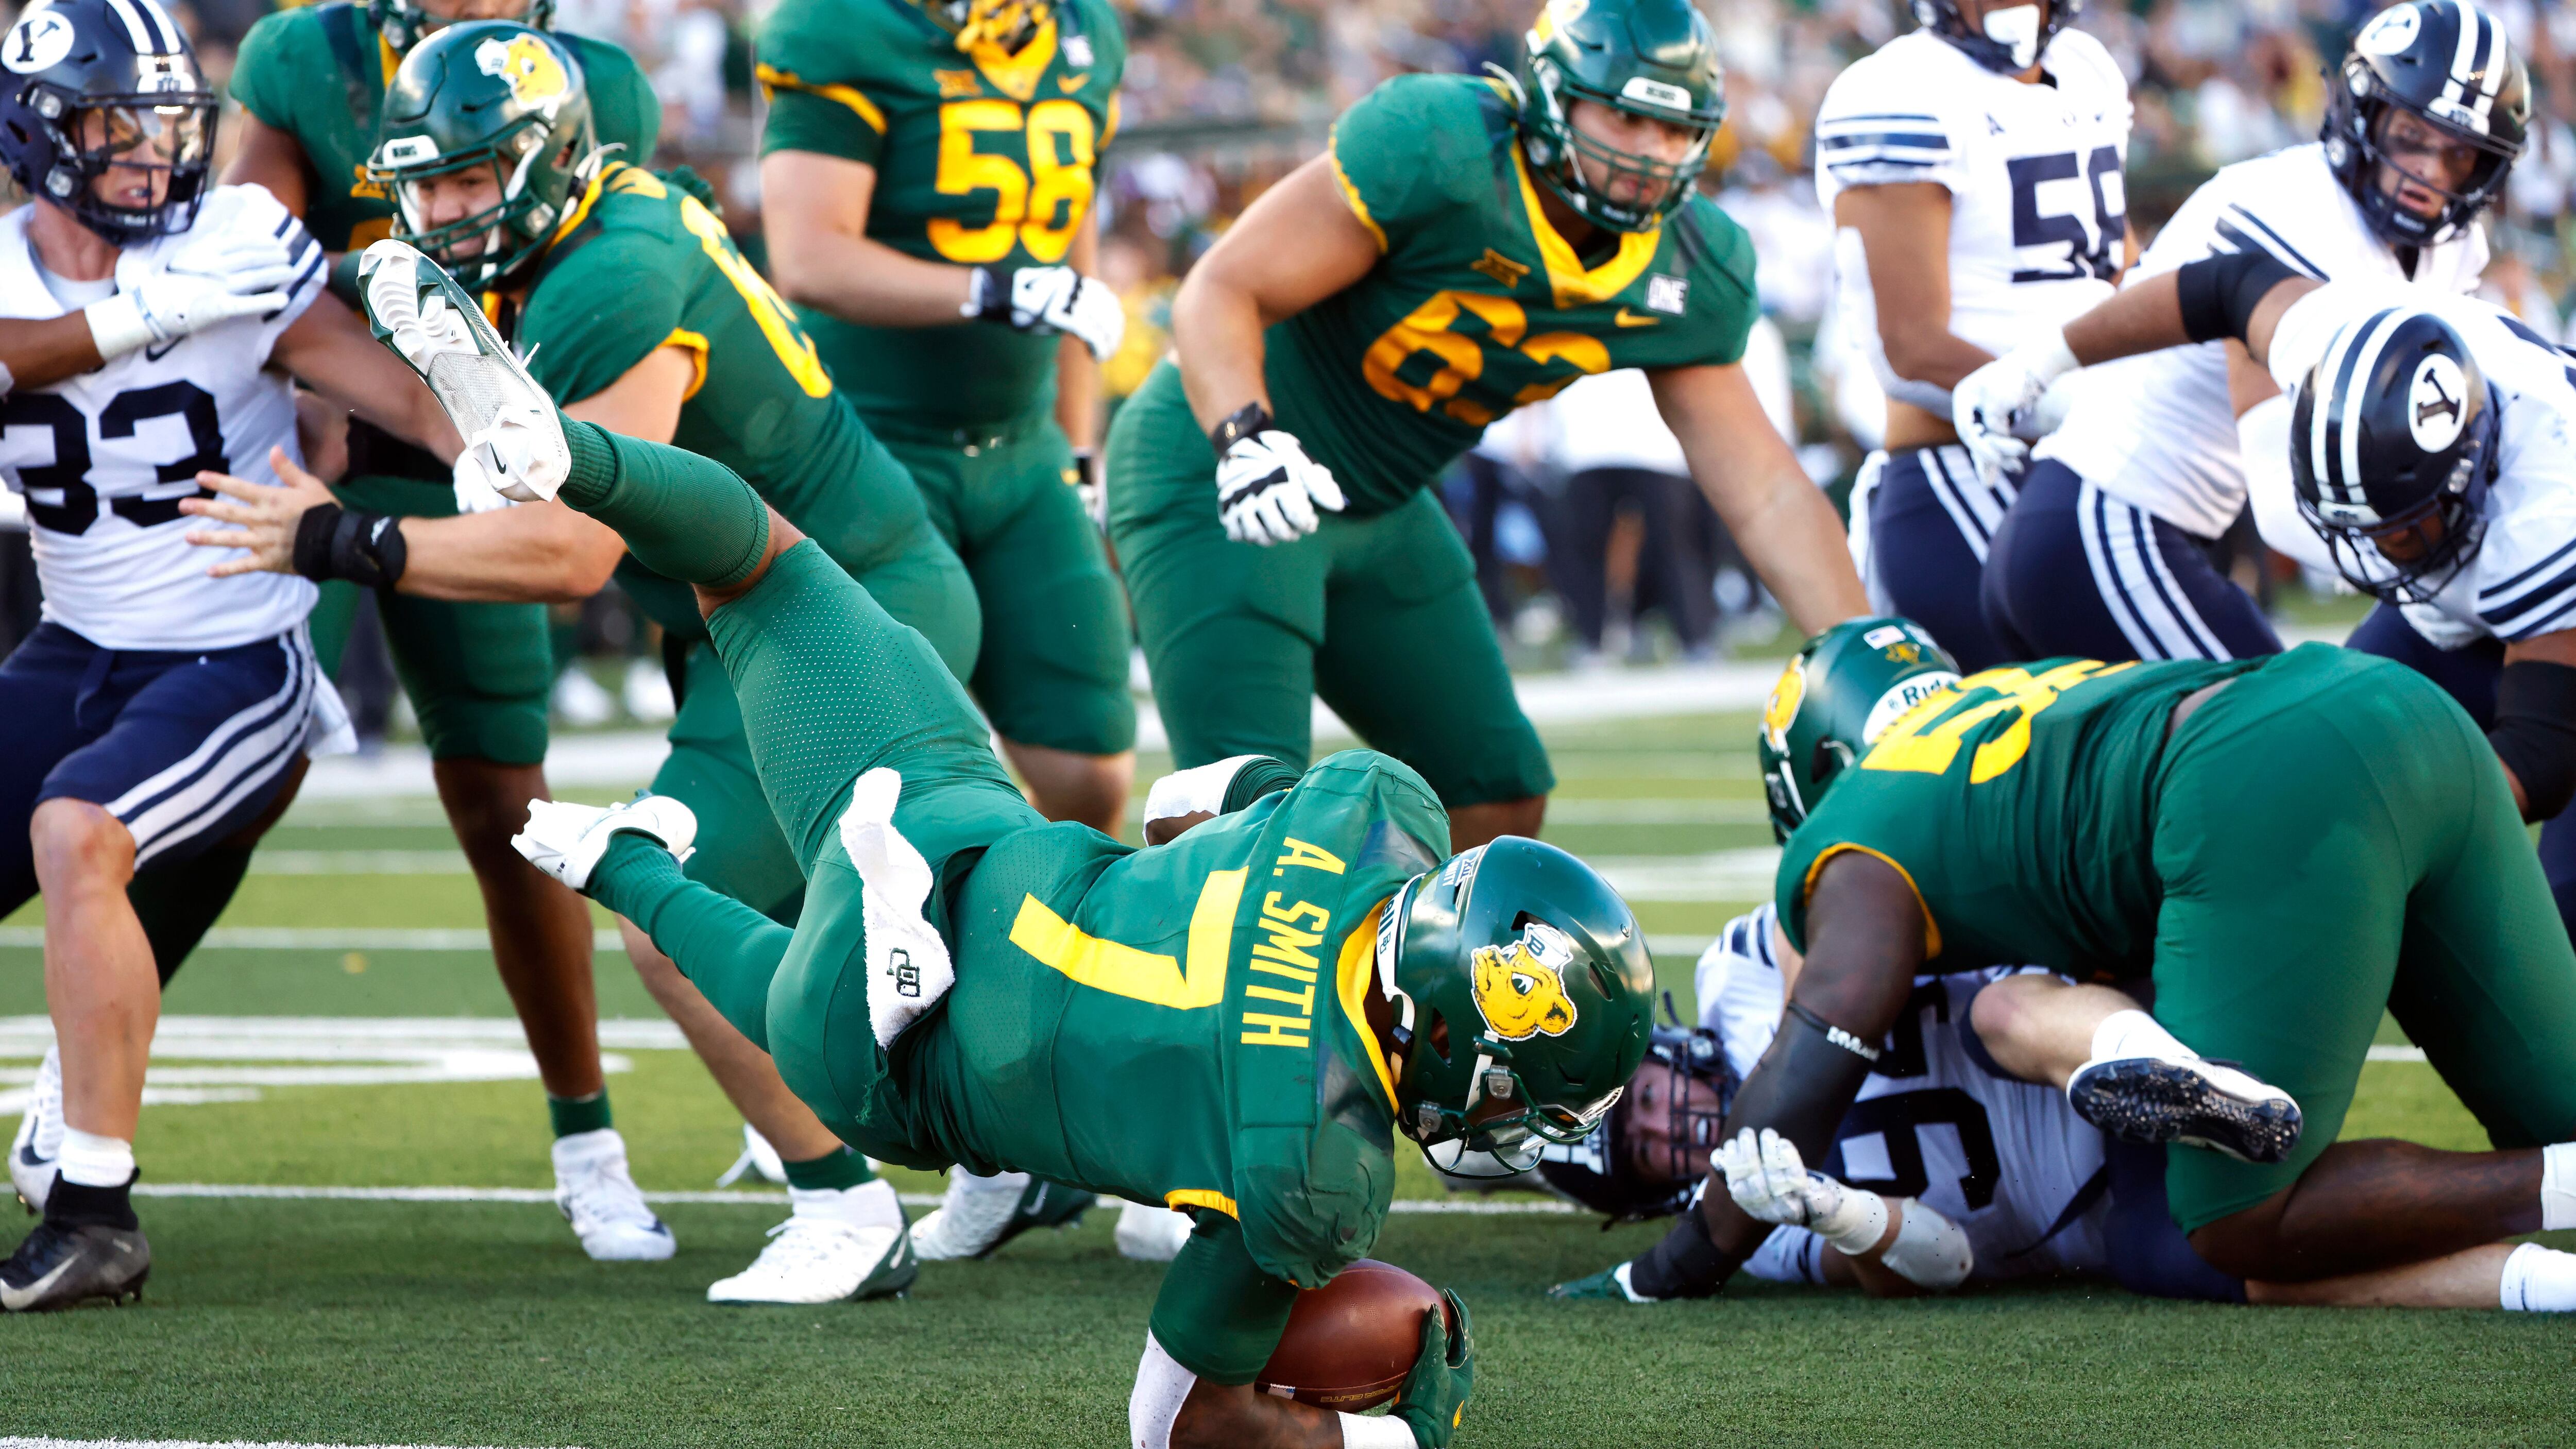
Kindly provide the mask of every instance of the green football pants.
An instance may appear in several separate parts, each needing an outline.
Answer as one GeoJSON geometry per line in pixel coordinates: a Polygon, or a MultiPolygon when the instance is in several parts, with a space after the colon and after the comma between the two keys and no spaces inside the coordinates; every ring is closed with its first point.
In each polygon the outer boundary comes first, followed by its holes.
{"type": "Polygon", "coordinates": [[[2291,1184],[2337,1138],[2385,1006],[2502,1148],[2576,1139],[2576,958],[2492,747],[2455,702],[2413,670],[2327,646],[2310,646],[2229,683],[2180,728],[2165,756],[2153,851],[2165,894],[2158,921],[2155,1014],[2185,1043],[2207,1056],[2234,1060],[2296,1097],[2305,1116],[2301,1145],[2286,1163],[2258,1167],[2195,1148],[2169,1148],[2168,1194],[2174,1219],[2186,1232],[2255,1205],[2291,1184]]]}
{"type": "Polygon", "coordinates": [[[1188,409],[1176,368],[1166,361],[1117,415],[1109,439],[1110,524],[1177,767],[1186,768],[1245,753],[1271,756],[1301,768],[1311,757],[1311,700],[1319,696],[1370,745],[1417,769],[1450,808],[1545,795],[1555,783],[1542,743],[1519,705],[1465,546],[1428,489],[1386,513],[1366,517],[1326,514],[1314,536],[1267,548],[1228,540],[1216,512],[1213,451],[1188,409]]]}
{"type": "Polygon", "coordinates": [[[880,440],[911,473],[933,524],[962,561],[980,605],[982,648],[966,681],[998,733],[1011,741],[1087,755],[1115,755],[1134,748],[1136,715],[1128,684],[1130,639],[1126,603],[1097,532],[1070,483],[1072,450],[1053,418],[1038,415],[992,434],[911,428],[899,420],[871,420],[880,440]]]}

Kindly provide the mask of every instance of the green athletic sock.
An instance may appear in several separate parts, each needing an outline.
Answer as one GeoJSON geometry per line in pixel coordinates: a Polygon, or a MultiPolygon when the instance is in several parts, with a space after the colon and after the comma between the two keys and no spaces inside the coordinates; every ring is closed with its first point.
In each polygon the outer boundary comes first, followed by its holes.
{"type": "Polygon", "coordinates": [[[723,464],[675,448],[620,436],[583,422],[565,418],[563,426],[573,465],[559,495],[566,504],[615,528],[639,562],[671,578],[716,588],[737,585],[757,568],[768,544],[768,508],[752,488],[723,464]]]}
{"type": "Polygon", "coordinates": [[[636,924],[737,1030],[766,1051],[768,989],[794,934],[746,905],[687,878],[666,849],[640,835],[628,834],[615,838],[592,873],[588,895],[636,924]]]}
{"type": "Polygon", "coordinates": [[[160,981],[164,988],[230,902],[253,856],[253,847],[220,844],[186,861],[138,870],[129,885],[129,897],[152,949],[160,981]]]}
{"type": "Polygon", "coordinates": [[[822,1157],[806,1161],[787,1161],[783,1163],[789,1188],[796,1190],[845,1190],[875,1179],[865,1156],[843,1145],[822,1157]]]}
{"type": "Polygon", "coordinates": [[[600,1091],[584,1096],[571,1098],[548,1095],[547,1102],[555,1137],[559,1138],[609,1128],[614,1124],[607,1094],[604,1088],[600,1091]]]}

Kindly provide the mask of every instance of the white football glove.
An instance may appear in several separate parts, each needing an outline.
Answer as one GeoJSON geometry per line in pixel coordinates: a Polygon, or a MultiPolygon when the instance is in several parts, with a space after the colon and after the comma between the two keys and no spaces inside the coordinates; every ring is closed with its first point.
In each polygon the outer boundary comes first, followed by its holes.
{"type": "Polygon", "coordinates": [[[149,345],[165,345],[225,321],[277,311],[291,300],[286,288],[294,275],[290,253],[280,239],[263,231],[203,235],[177,250],[161,270],[143,279],[138,285],[84,309],[102,359],[111,359],[149,345]]]}
{"type": "Polygon", "coordinates": [[[1982,473],[1990,479],[2021,469],[2029,457],[2028,437],[2041,436],[2041,404],[2054,382],[2080,366],[2058,332],[2041,341],[2018,347],[1971,373],[1952,389],[1953,417],[1958,434],[1982,473]]]}
{"type": "Polygon", "coordinates": [[[604,808],[550,800],[531,800],[527,826],[512,838],[511,845],[537,868],[576,891],[586,891],[591,875],[617,834],[630,832],[646,836],[665,847],[681,863],[691,856],[697,821],[686,805],[672,797],[650,796],[604,808]]]}
{"type": "Polygon", "coordinates": [[[1807,1171],[1795,1144],[1767,1127],[1757,1136],[1748,1128],[1712,1152],[1712,1166],[1725,1176],[1729,1192],[1738,1207],[1759,1221],[1807,1228],[1847,1255],[1865,1253],[1875,1248],[1890,1222],[1886,1204],[1875,1192],[1848,1188],[1833,1178],[1807,1171]]]}
{"type": "Polygon", "coordinates": [[[1200,813],[1219,814],[1236,775],[1248,764],[1263,756],[1245,754],[1164,775],[1151,784],[1144,809],[1143,824],[1200,813]]]}
{"type": "Polygon", "coordinates": [[[891,824],[902,784],[897,771],[880,766],[863,774],[854,784],[851,803],[838,824],[842,842],[861,881],[867,979],[865,990],[873,1029],[880,1047],[887,1047],[954,985],[955,975],[947,945],[921,913],[934,881],[925,857],[891,824]]]}
{"type": "Polygon", "coordinates": [[[1328,469],[1308,458],[1295,436],[1275,428],[1236,440],[1218,462],[1217,481],[1219,514],[1227,536],[1234,541],[1267,546],[1289,542],[1314,532],[1319,526],[1318,508],[1339,513],[1347,502],[1328,469]]]}
{"type": "Polygon", "coordinates": [[[1018,331],[1042,334],[1059,331],[1079,338],[1096,359],[1104,360],[1118,350],[1126,322],[1123,304],[1105,284],[1068,266],[1023,267],[1006,273],[998,268],[980,268],[975,272],[964,314],[977,319],[1004,322],[1018,331]]]}

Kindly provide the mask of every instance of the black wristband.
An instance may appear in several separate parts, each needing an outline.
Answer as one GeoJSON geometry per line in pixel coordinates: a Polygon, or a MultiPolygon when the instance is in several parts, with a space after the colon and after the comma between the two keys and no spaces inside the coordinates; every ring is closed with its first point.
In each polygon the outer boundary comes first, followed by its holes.
{"type": "Polygon", "coordinates": [[[2186,333],[2195,343],[2226,339],[2243,340],[2254,310],[2275,285],[2304,275],[2265,253],[2250,251],[2218,255],[2184,265],[2175,272],[2179,305],[2186,333]]]}
{"type": "Polygon", "coordinates": [[[2576,798],[2576,667],[2537,660],[2518,660],[2505,664],[2499,678],[2495,724],[2487,735],[2497,755],[2523,787],[2527,820],[2554,819],[2576,798]]]}
{"type": "Polygon", "coordinates": [[[1007,270],[992,266],[974,267],[970,284],[969,315],[976,320],[1013,324],[1011,275],[1007,270]]]}
{"type": "Polygon", "coordinates": [[[1099,455],[1095,449],[1081,448],[1072,451],[1074,482],[1086,489],[1098,487],[1101,481],[1099,455]]]}
{"type": "Polygon", "coordinates": [[[319,504],[309,509],[300,517],[291,555],[296,573],[319,582],[344,578],[365,587],[389,588],[399,580],[407,564],[407,547],[396,517],[342,509],[338,504],[319,504]]]}
{"type": "Polygon", "coordinates": [[[1637,1294],[1656,1299],[1699,1298],[1715,1295],[1740,1263],[1716,1247],[1697,1204],[1685,1208],[1663,1240],[1630,1264],[1629,1285],[1637,1294]]]}
{"type": "Polygon", "coordinates": [[[326,290],[365,317],[359,280],[359,269],[363,256],[363,249],[352,249],[341,254],[332,264],[326,274],[326,290]]]}
{"type": "Polygon", "coordinates": [[[1257,401],[1248,403],[1222,420],[1210,430],[1209,437],[1216,455],[1222,458],[1237,441],[1275,428],[1275,421],[1266,407],[1257,401]]]}

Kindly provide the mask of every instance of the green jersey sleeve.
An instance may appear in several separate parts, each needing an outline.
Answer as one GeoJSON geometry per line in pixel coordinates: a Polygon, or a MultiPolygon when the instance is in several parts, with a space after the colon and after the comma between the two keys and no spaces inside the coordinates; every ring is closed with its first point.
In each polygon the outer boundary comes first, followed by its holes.
{"type": "Polygon", "coordinates": [[[245,111],[274,130],[295,131],[295,91],[313,86],[315,77],[330,74],[334,67],[324,52],[317,13],[309,7],[272,13],[256,22],[242,40],[229,86],[232,95],[245,111]]]}
{"type": "Polygon", "coordinates": [[[783,150],[809,151],[875,166],[881,163],[887,131],[886,96],[869,94],[876,79],[864,58],[872,49],[881,55],[899,53],[898,37],[883,37],[881,45],[869,45],[876,18],[843,0],[783,0],[759,27],[757,76],[771,107],[761,143],[762,154],[783,150]]]}
{"type": "MultiPolygon", "coordinates": [[[[684,299],[680,275],[664,240],[639,230],[612,228],[592,238],[548,271],[546,284],[535,289],[517,329],[520,348],[530,351],[529,372],[564,406],[601,392],[665,343],[692,341],[681,327],[684,299]]],[[[702,337],[695,342],[702,366],[706,344],[702,337]]]]}
{"type": "Polygon", "coordinates": [[[1492,143],[1474,87],[1459,84],[1455,76],[1413,75],[1390,79],[1353,106],[1334,125],[1329,147],[1336,180],[1350,209],[1378,241],[1381,252],[1394,250],[1429,226],[1454,221],[1459,205],[1473,199],[1466,192],[1489,181],[1492,143]]]}
{"type": "Polygon", "coordinates": [[[634,60],[617,45],[585,36],[566,34],[558,36],[572,45],[581,60],[591,101],[597,138],[601,145],[621,145],[626,149],[613,153],[615,158],[639,166],[649,165],[657,144],[662,108],[649,80],[634,60]]]}
{"type": "Polygon", "coordinates": [[[1756,255],[1749,233],[1708,198],[1695,196],[1667,224],[1672,228],[1689,285],[1682,303],[1684,325],[1672,330],[1701,342],[1701,356],[1664,365],[1733,364],[1742,360],[1753,323],[1761,313],[1755,282],[1756,255]]]}
{"type": "Polygon", "coordinates": [[[1199,1378],[1224,1386],[1252,1383],[1279,1344],[1298,1289],[1261,1271],[1247,1251],[1241,1229],[1235,1220],[1211,1209],[1198,1212],[1196,1229],[1166,1273],[1149,1318],[1149,1330],[1165,1352],[1199,1378]]]}

